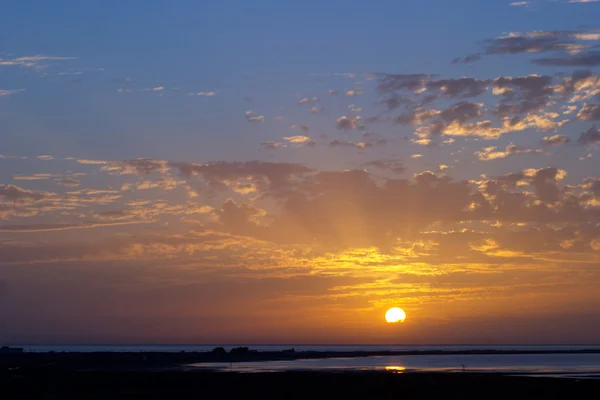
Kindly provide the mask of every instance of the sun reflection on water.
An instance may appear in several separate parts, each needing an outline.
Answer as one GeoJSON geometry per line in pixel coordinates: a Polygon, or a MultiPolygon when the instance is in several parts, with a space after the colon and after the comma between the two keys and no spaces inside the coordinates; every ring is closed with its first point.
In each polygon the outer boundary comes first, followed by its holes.
{"type": "Polygon", "coordinates": [[[387,372],[388,371],[395,373],[403,373],[406,369],[405,367],[401,366],[386,366],[385,368],[387,372]]]}

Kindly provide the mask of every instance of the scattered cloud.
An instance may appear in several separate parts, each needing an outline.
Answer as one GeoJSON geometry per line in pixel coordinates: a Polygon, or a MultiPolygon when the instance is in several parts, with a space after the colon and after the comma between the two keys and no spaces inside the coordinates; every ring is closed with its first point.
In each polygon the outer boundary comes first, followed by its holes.
{"type": "Polygon", "coordinates": [[[509,144],[504,150],[500,150],[494,146],[487,147],[481,150],[474,153],[479,161],[488,161],[506,158],[512,156],[519,154],[544,153],[541,149],[537,149],[517,146],[513,144],[509,144]]]}
{"type": "Polygon", "coordinates": [[[190,93],[190,95],[194,96],[211,97],[216,96],[216,92],[212,91],[207,91],[209,92],[200,91],[202,92],[190,93]]]}
{"type": "Polygon", "coordinates": [[[461,63],[469,63],[481,60],[482,57],[480,53],[477,53],[470,55],[460,58],[460,57],[452,59],[452,63],[456,64],[461,63]]]}
{"type": "Polygon", "coordinates": [[[578,119],[586,121],[600,121],[600,104],[585,104],[581,109],[577,115],[578,119]]]}
{"type": "Polygon", "coordinates": [[[39,174],[23,175],[14,175],[13,178],[15,180],[30,180],[28,181],[35,180],[46,180],[57,176],[59,176],[55,174],[43,173],[37,173],[39,174]]]}
{"type": "Polygon", "coordinates": [[[555,57],[543,58],[539,58],[532,60],[532,63],[537,65],[544,66],[567,67],[594,67],[600,65],[600,52],[591,52],[586,54],[571,56],[555,57]]]}
{"type": "Polygon", "coordinates": [[[0,89],[0,97],[8,96],[25,91],[25,89],[13,89],[15,90],[0,89]]]}
{"type": "Polygon", "coordinates": [[[542,143],[546,145],[554,146],[558,146],[566,144],[570,142],[570,140],[568,136],[556,134],[551,136],[547,136],[542,139],[542,143]]]}
{"type": "Polygon", "coordinates": [[[365,127],[360,122],[361,120],[361,116],[351,117],[342,116],[336,120],[336,124],[337,128],[342,130],[349,131],[355,129],[361,129],[365,127]]]}
{"type": "Polygon", "coordinates": [[[378,160],[370,161],[363,164],[366,167],[374,167],[383,170],[387,170],[396,173],[403,173],[406,169],[402,161],[398,159],[380,159],[378,160]]]}
{"type": "Polygon", "coordinates": [[[41,67],[43,62],[51,61],[73,60],[77,58],[75,57],[46,56],[40,55],[36,55],[34,56],[27,56],[9,59],[4,59],[0,58],[0,66],[17,66],[29,68],[34,67],[41,67]]]}
{"type": "Polygon", "coordinates": [[[264,122],[265,118],[263,115],[256,115],[252,110],[248,110],[245,114],[246,119],[250,122],[264,122]]]}
{"type": "Polygon", "coordinates": [[[594,144],[600,142],[600,130],[598,130],[596,126],[593,126],[587,131],[581,134],[578,140],[578,143],[584,145],[589,145],[594,144]]]}
{"type": "Polygon", "coordinates": [[[296,144],[301,144],[306,145],[313,146],[317,143],[309,137],[307,136],[301,136],[300,135],[296,136],[284,137],[284,140],[288,141],[289,143],[296,144]]]}

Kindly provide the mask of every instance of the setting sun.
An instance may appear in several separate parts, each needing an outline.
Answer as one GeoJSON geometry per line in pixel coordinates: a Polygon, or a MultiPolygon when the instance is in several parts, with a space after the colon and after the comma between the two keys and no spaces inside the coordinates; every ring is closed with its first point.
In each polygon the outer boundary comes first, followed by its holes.
{"type": "Polygon", "coordinates": [[[385,318],[388,323],[392,323],[403,322],[406,318],[406,314],[401,308],[395,307],[394,308],[390,308],[385,314],[385,318]]]}

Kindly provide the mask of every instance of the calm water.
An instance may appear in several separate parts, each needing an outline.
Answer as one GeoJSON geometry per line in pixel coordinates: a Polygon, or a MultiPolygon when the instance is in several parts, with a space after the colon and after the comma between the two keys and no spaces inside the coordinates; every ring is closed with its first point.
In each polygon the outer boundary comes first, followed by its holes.
{"type": "MultiPolygon", "coordinates": [[[[503,372],[529,374],[553,374],[557,376],[585,377],[600,376],[600,354],[526,354],[524,355],[422,355],[340,358],[282,361],[233,363],[205,363],[189,365],[193,368],[208,368],[226,371],[249,372],[274,372],[296,370],[328,371],[343,370],[391,370],[400,372],[423,371],[434,371],[457,372],[464,369],[469,372],[503,372]]],[[[600,350],[600,345],[304,345],[290,344],[284,345],[220,344],[202,345],[15,345],[13,347],[22,347],[28,352],[175,352],[210,351],[219,345],[228,350],[234,347],[246,346],[253,350],[264,351],[277,351],[293,348],[297,351],[412,351],[437,350],[455,351],[474,350],[576,350],[593,349],[600,350]]]]}
{"type": "Polygon", "coordinates": [[[190,367],[215,369],[224,371],[251,372],[312,371],[359,370],[390,370],[398,372],[426,371],[449,372],[459,372],[464,370],[468,372],[503,372],[531,374],[570,374],[587,375],[600,374],[600,354],[542,354],[540,355],[422,355],[367,357],[324,359],[260,362],[226,363],[202,363],[189,365],[190,367]]]}
{"type": "Polygon", "coordinates": [[[435,350],[457,351],[466,350],[569,350],[600,349],[600,345],[470,345],[301,345],[295,344],[273,345],[233,344],[187,345],[72,345],[68,344],[62,345],[39,345],[13,344],[12,347],[22,347],[28,352],[48,352],[52,351],[59,352],[151,352],[210,351],[218,346],[222,346],[228,351],[233,347],[246,346],[253,350],[264,351],[278,351],[293,348],[297,351],[412,351],[435,350]]]}

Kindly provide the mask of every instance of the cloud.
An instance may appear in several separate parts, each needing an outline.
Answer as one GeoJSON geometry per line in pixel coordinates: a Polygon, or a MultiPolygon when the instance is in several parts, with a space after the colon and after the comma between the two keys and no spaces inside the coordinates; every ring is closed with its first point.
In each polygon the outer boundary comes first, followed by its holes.
{"type": "Polygon", "coordinates": [[[577,116],[578,119],[586,121],[600,121],[600,104],[585,104],[579,112],[577,116]]]}
{"type": "MultiPolygon", "coordinates": [[[[565,98],[568,98],[568,103],[572,104],[592,99],[600,94],[600,76],[599,76],[588,70],[580,70],[572,73],[572,76],[567,76],[555,87],[555,91],[565,98]]],[[[577,106],[570,106],[574,110],[577,106]]]]}
{"type": "Polygon", "coordinates": [[[358,149],[358,150],[362,150],[373,147],[373,144],[369,142],[354,142],[350,141],[338,140],[337,139],[330,142],[328,143],[329,147],[352,147],[358,149]]]}
{"type": "Polygon", "coordinates": [[[589,145],[594,144],[600,142],[600,130],[597,129],[595,125],[587,131],[581,134],[578,140],[578,143],[584,145],[589,145]]]}
{"type": "Polygon", "coordinates": [[[427,82],[425,86],[428,90],[440,90],[444,96],[452,98],[468,98],[480,96],[485,93],[490,82],[489,80],[483,80],[467,77],[455,79],[444,79],[427,82]]]}
{"type": "Polygon", "coordinates": [[[30,181],[35,180],[44,180],[52,178],[57,176],[59,176],[55,174],[41,173],[37,173],[39,174],[23,175],[14,175],[13,178],[15,180],[26,180],[30,181]]]}
{"type": "Polygon", "coordinates": [[[558,146],[566,144],[570,142],[570,140],[568,136],[556,134],[557,135],[547,136],[542,139],[542,143],[546,145],[554,146],[558,146]]]}
{"type": "Polygon", "coordinates": [[[319,98],[317,97],[313,97],[309,99],[310,98],[304,97],[306,98],[303,98],[296,103],[299,105],[301,105],[314,103],[319,101],[319,98]]]}
{"type": "Polygon", "coordinates": [[[265,118],[263,115],[255,115],[253,111],[252,110],[248,110],[245,114],[246,119],[250,122],[264,122],[265,118]]]}
{"type": "Polygon", "coordinates": [[[58,185],[68,187],[79,187],[81,182],[77,179],[67,177],[65,178],[55,179],[55,181],[58,185]]]}
{"type": "Polygon", "coordinates": [[[31,190],[26,189],[13,185],[4,185],[0,184],[0,199],[10,202],[25,202],[36,201],[44,199],[52,195],[51,193],[36,192],[31,190]]]}
{"type": "Polygon", "coordinates": [[[349,131],[355,129],[361,129],[365,127],[360,123],[361,118],[360,116],[352,117],[349,118],[345,116],[342,116],[336,120],[336,124],[337,128],[342,130],[349,131]]]}
{"type": "Polygon", "coordinates": [[[284,137],[283,139],[291,143],[296,144],[301,144],[306,145],[313,146],[317,143],[309,137],[307,136],[301,136],[297,135],[299,136],[294,136],[284,137]]]}
{"type": "Polygon", "coordinates": [[[8,96],[25,91],[25,89],[8,90],[4,89],[0,89],[0,97],[8,96]]]}
{"type": "MultiPolygon", "coordinates": [[[[593,47],[587,42],[600,40],[600,34],[595,31],[588,32],[582,31],[534,31],[530,32],[511,32],[506,35],[483,41],[483,55],[499,55],[529,53],[560,52],[564,53],[568,56],[533,59],[532,63],[540,65],[567,66],[590,66],[597,65],[597,53],[580,54],[593,47]]],[[[479,60],[481,56],[480,52],[463,58],[455,58],[452,63],[470,62],[479,60]]],[[[526,2],[513,2],[514,5],[523,5],[527,6],[526,2]]]]}
{"type": "Polygon", "coordinates": [[[95,165],[101,165],[110,164],[111,162],[112,161],[100,160],[92,160],[84,159],[75,160],[80,164],[95,165]]]}
{"type": "Polygon", "coordinates": [[[40,155],[36,157],[40,160],[47,161],[55,160],[53,159],[55,158],[51,155],[40,155]]]}
{"type": "Polygon", "coordinates": [[[488,161],[505,158],[519,154],[543,153],[543,151],[539,149],[530,148],[526,147],[520,147],[513,144],[509,144],[504,150],[498,150],[498,148],[494,146],[487,147],[481,150],[474,153],[480,161],[488,161]]]}
{"type": "Polygon", "coordinates": [[[0,225],[0,232],[11,233],[31,233],[53,231],[61,231],[77,229],[84,229],[109,227],[138,224],[154,223],[156,221],[127,221],[125,222],[103,223],[93,223],[71,224],[63,224],[59,223],[53,224],[40,224],[18,225],[0,225]]]}
{"type": "Polygon", "coordinates": [[[484,47],[487,54],[507,54],[530,53],[536,53],[552,51],[570,51],[577,40],[582,41],[590,41],[599,40],[600,36],[594,32],[590,33],[578,31],[535,31],[531,32],[512,32],[507,35],[493,39],[486,40],[484,47]]]}
{"type": "Polygon", "coordinates": [[[402,161],[398,159],[381,159],[367,162],[362,165],[368,167],[375,167],[383,170],[387,170],[396,173],[403,173],[406,169],[402,161]]]}
{"type": "Polygon", "coordinates": [[[480,53],[476,53],[471,55],[470,55],[460,58],[461,57],[455,58],[452,61],[453,64],[464,63],[469,63],[481,60],[482,57],[480,53]]]}
{"type": "Polygon", "coordinates": [[[79,163],[88,164],[106,164],[99,170],[107,172],[118,173],[121,175],[133,174],[138,175],[147,175],[157,173],[165,173],[169,171],[170,167],[168,162],[164,160],[159,160],[144,158],[139,159],[119,161],[109,161],[111,162],[88,160],[78,160],[79,163]]]}
{"type": "Polygon", "coordinates": [[[527,6],[531,4],[530,2],[526,1],[520,1],[516,2],[512,2],[508,5],[513,6],[527,6]]]}
{"type": "Polygon", "coordinates": [[[181,163],[170,163],[169,165],[179,171],[181,176],[188,178],[199,176],[205,180],[211,190],[223,191],[227,189],[232,182],[248,181],[254,184],[265,194],[277,195],[281,191],[288,189],[294,180],[312,172],[313,170],[302,165],[287,163],[276,163],[256,161],[246,162],[223,162],[218,162],[203,164],[181,163]]]}
{"type": "Polygon", "coordinates": [[[309,128],[307,124],[301,124],[303,125],[297,124],[293,124],[289,127],[292,129],[295,129],[300,128],[304,133],[308,133],[309,132],[309,128]]]}
{"type": "Polygon", "coordinates": [[[263,146],[269,149],[274,149],[282,147],[286,147],[285,146],[283,143],[271,141],[267,141],[265,142],[261,142],[261,146],[263,146]]]}
{"type": "Polygon", "coordinates": [[[600,65],[600,52],[591,52],[584,54],[580,55],[559,57],[539,58],[532,60],[532,63],[537,65],[544,66],[567,67],[594,67],[600,65]]]}
{"type": "Polygon", "coordinates": [[[500,115],[517,114],[523,114],[543,110],[548,103],[549,99],[554,93],[554,89],[552,85],[552,77],[548,76],[532,75],[518,77],[499,77],[493,81],[494,93],[501,96],[501,100],[496,107],[496,113],[500,115]]]}
{"type": "Polygon", "coordinates": [[[151,88],[151,91],[156,92],[160,92],[165,90],[164,86],[159,86],[151,88]]]}
{"type": "Polygon", "coordinates": [[[29,56],[21,57],[10,59],[0,59],[0,66],[17,66],[30,68],[31,67],[36,67],[40,66],[43,61],[48,61],[73,60],[77,58],[73,57],[47,56],[38,55],[33,56],[29,56]]]}

